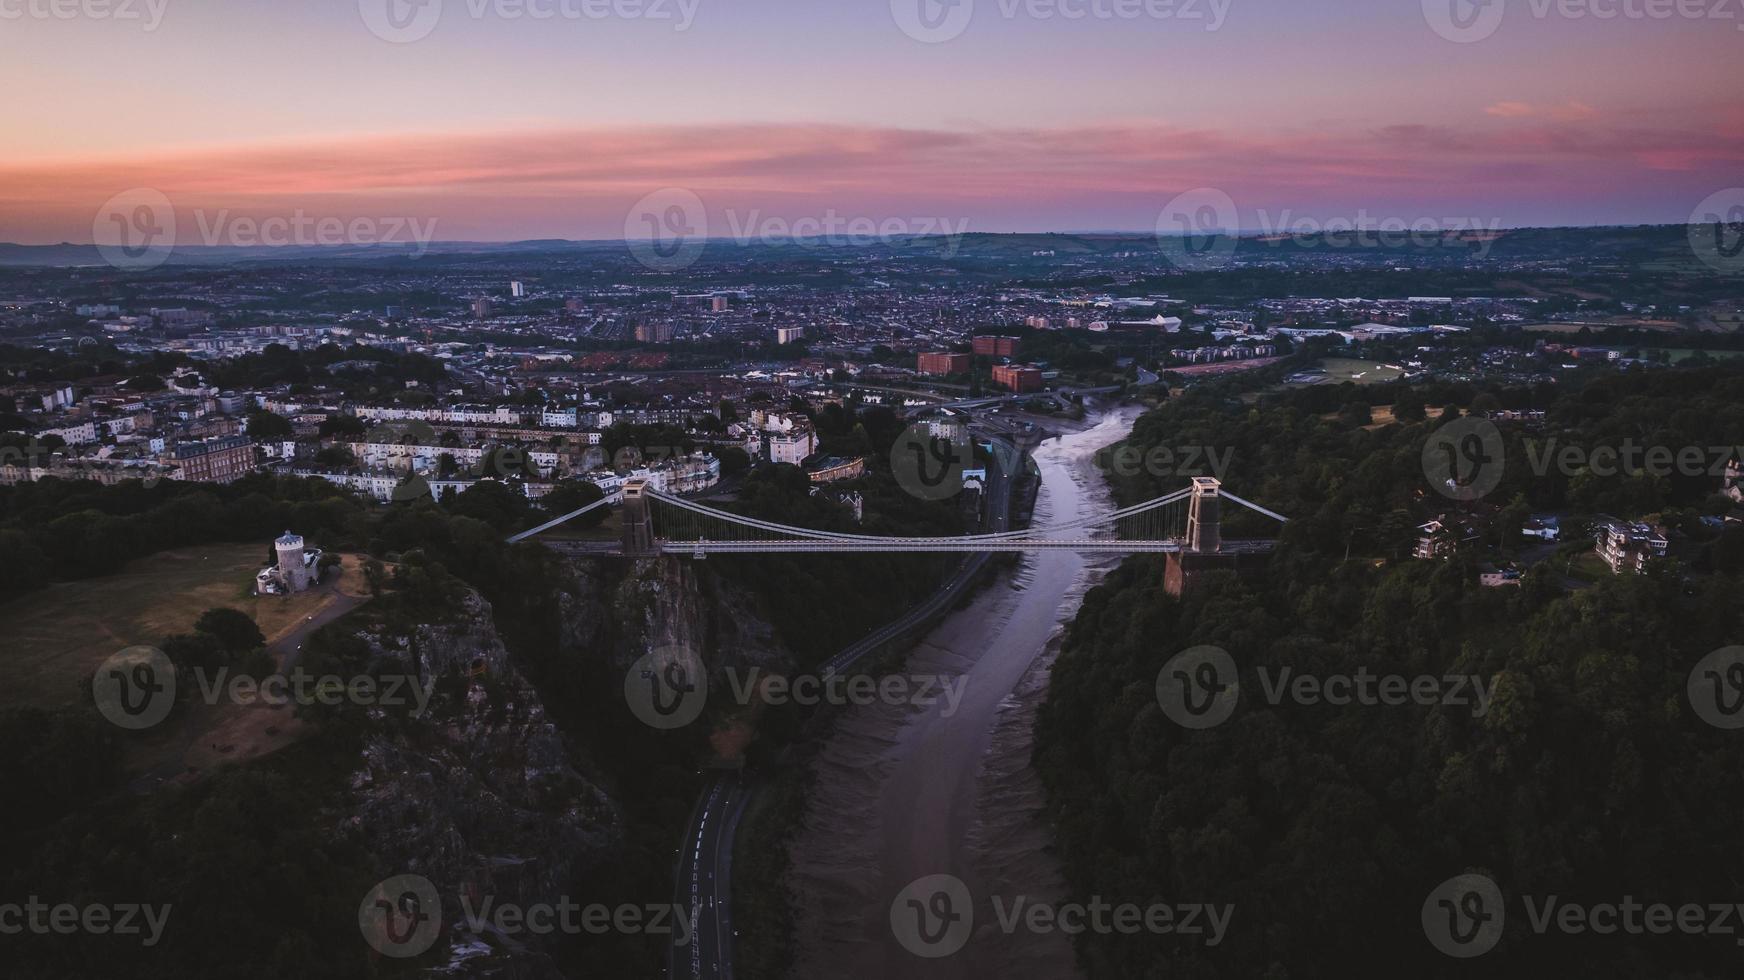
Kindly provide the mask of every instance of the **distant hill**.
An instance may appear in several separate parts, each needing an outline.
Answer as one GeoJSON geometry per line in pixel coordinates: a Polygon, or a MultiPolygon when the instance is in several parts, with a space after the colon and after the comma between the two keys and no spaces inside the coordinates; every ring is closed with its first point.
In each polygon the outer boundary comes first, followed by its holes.
{"type": "MultiPolygon", "coordinates": [[[[708,240],[709,252],[753,257],[764,252],[774,259],[797,251],[878,254],[899,257],[1008,261],[1054,258],[1077,258],[1156,249],[1156,236],[1142,233],[1095,232],[1091,233],[973,233],[961,235],[899,237],[872,242],[807,239],[778,242],[746,242],[723,238],[708,240]]],[[[1689,259],[1688,227],[1680,225],[1622,227],[1530,228],[1432,233],[1439,246],[1434,251],[1466,261],[1543,261],[1561,256],[1588,261],[1612,261],[1635,265],[1666,261],[1682,264],[1689,259]]],[[[584,254],[626,254],[625,242],[546,240],[507,242],[437,242],[424,246],[402,243],[337,246],[242,247],[197,245],[177,247],[168,262],[175,265],[225,265],[259,262],[307,263],[404,260],[427,256],[496,256],[584,254]]],[[[1378,247],[1372,238],[1361,242],[1354,233],[1264,236],[1244,233],[1235,240],[1237,258],[1283,259],[1340,254],[1351,256],[1425,255],[1422,238],[1398,234],[1378,247]]],[[[0,243],[0,267],[92,266],[105,264],[96,246],[68,244],[38,246],[0,243]]]]}

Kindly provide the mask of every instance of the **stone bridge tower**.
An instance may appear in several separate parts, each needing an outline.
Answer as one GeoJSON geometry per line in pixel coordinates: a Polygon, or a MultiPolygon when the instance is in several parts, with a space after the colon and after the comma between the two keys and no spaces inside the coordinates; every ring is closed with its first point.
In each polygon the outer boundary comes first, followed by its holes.
{"type": "Polygon", "coordinates": [[[1220,480],[1210,477],[1195,477],[1192,481],[1192,494],[1189,500],[1189,506],[1186,547],[1194,553],[1216,553],[1222,550],[1220,527],[1220,480]]]}
{"type": "Polygon", "coordinates": [[[629,557],[647,557],[659,554],[652,524],[648,481],[644,479],[631,479],[624,485],[621,518],[623,553],[629,557]]]}

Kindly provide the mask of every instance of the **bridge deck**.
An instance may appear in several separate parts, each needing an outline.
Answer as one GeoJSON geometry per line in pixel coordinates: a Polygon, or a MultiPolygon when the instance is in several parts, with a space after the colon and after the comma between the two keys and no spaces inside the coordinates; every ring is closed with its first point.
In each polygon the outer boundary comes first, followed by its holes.
{"type": "MultiPolygon", "coordinates": [[[[673,555],[756,553],[1021,553],[1052,551],[1123,554],[1180,552],[1186,550],[1180,541],[1136,541],[1113,539],[1012,539],[997,541],[966,539],[914,539],[892,538],[887,541],[822,541],[808,540],[766,541],[659,541],[659,553],[673,555]]],[[[545,541],[554,552],[578,556],[625,554],[621,545],[615,541],[545,541]]],[[[1276,543],[1269,540],[1225,540],[1217,554],[1255,554],[1270,552],[1276,543]]]]}

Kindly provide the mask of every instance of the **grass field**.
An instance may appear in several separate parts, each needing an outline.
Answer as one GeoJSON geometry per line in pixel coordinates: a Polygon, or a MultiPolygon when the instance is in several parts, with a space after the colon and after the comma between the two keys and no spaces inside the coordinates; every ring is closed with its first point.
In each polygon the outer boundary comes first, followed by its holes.
{"type": "MultiPolygon", "coordinates": [[[[214,545],[168,551],[132,563],[117,574],[77,582],[59,583],[0,606],[11,637],[1,658],[10,682],[0,687],[0,704],[32,703],[46,706],[79,700],[79,681],[109,656],[131,645],[157,645],[165,636],[188,631],[203,612],[218,605],[237,608],[255,619],[270,642],[331,602],[331,595],[316,593],[287,597],[250,595],[254,575],[263,565],[267,545],[214,545]]],[[[354,559],[347,558],[342,588],[353,593],[361,579],[354,559]]]]}
{"type": "Polygon", "coordinates": [[[1350,381],[1360,384],[1373,384],[1394,381],[1403,376],[1404,372],[1396,368],[1388,368],[1378,362],[1347,358],[1322,358],[1320,365],[1330,382],[1335,384],[1350,381]]]}

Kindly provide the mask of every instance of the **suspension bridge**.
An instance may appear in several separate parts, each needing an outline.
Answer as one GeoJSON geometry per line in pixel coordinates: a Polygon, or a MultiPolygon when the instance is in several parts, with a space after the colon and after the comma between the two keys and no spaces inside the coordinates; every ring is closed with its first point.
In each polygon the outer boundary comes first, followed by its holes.
{"type": "Polygon", "coordinates": [[[1287,518],[1226,491],[1217,479],[1202,476],[1180,491],[1106,514],[1018,531],[943,537],[898,537],[833,532],[797,527],[735,514],[661,492],[644,480],[632,480],[618,493],[508,539],[512,542],[531,540],[601,508],[619,507],[620,533],[618,541],[542,538],[543,543],[563,553],[649,557],[663,555],[835,552],[974,553],[1069,551],[1088,553],[1188,553],[1204,555],[1255,555],[1270,552],[1275,542],[1270,539],[1224,539],[1221,533],[1221,505],[1224,500],[1283,524],[1287,518]]]}

